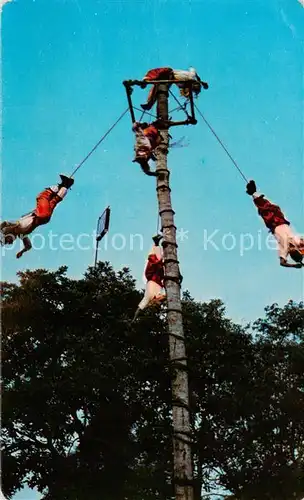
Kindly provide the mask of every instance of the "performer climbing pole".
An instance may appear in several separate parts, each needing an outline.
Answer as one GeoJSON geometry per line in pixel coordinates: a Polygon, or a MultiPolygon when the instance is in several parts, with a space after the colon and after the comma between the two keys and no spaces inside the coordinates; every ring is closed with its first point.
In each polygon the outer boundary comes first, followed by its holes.
{"type": "Polygon", "coordinates": [[[155,160],[154,151],[156,147],[160,144],[162,139],[160,133],[158,129],[158,124],[159,123],[155,122],[149,125],[148,123],[144,122],[143,123],[135,122],[133,126],[133,130],[136,136],[135,148],[135,157],[133,161],[139,163],[143,172],[149,176],[157,176],[156,172],[151,171],[149,163],[149,160],[155,160]]]}

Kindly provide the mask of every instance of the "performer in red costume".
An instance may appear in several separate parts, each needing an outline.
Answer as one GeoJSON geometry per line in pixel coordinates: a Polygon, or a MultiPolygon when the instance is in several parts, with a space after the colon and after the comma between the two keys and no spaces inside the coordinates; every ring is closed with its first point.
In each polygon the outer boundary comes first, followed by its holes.
{"type": "Polygon", "coordinates": [[[36,209],[21,218],[15,222],[9,222],[5,221],[1,223],[0,227],[3,237],[2,244],[11,245],[18,238],[22,239],[24,247],[22,250],[17,253],[16,257],[20,258],[25,252],[30,250],[32,246],[28,235],[34,231],[38,226],[43,225],[49,222],[56,206],[62,201],[66,194],[68,189],[73,185],[74,180],[62,174],[60,176],[62,182],[57,185],[47,188],[38,195],[36,201],[36,209]]]}
{"type": "Polygon", "coordinates": [[[142,310],[152,305],[157,304],[166,299],[166,295],[163,290],[164,284],[164,269],[162,248],[158,245],[163,236],[157,235],[152,238],[154,243],[154,244],[149,254],[144,273],[147,281],[146,286],[146,290],[143,298],[139,304],[134,316],[132,323],[135,321],[142,310]]]}
{"type": "Polygon", "coordinates": [[[149,176],[157,176],[157,173],[151,171],[149,163],[148,163],[150,159],[155,160],[154,151],[157,146],[161,143],[162,139],[158,127],[158,121],[151,124],[135,122],[133,126],[133,130],[136,134],[135,153],[135,157],[133,161],[139,163],[144,173],[149,176]]]}
{"type": "MultiPolygon", "coordinates": [[[[165,80],[172,80],[179,87],[181,96],[188,98],[190,93],[190,85],[186,82],[191,80],[192,84],[192,89],[195,96],[198,96],[201,90],[202,85],[204,89],[208,89],[208,84],[202,81],[198,75],[195,69],[191,67],[189,70],[175,70],[168,67],[158,68],[152,69],[148,71],[143,79],[144,81],[165,80]],[[179,80],[182,83],[178,83],[179,80]]],[[[150,110],[153,106],[156,100],[157,90],[157,86],[153,85],[148,95],[147,103],[141,105],[142,109],[146,110],[150,110]]]]}
{"type": "Polygon", "coordinates": [[[293,232],[290,226],[290,222],[286,219],[279,206],[275,205],[265,198],[263,194],[258,194],[255,183],[252,179],[247,185],[246,193],[252,196],[255,204],[258,209],[258,213],[263,219],[266,226],[277,240],[280,261],[280,265],[285,267],[300,268],[304,266],[303,262],[304,252],[304,239],[293,232]],[[296,262],[296,264],[287,263],[288,255],[296,262]]]}

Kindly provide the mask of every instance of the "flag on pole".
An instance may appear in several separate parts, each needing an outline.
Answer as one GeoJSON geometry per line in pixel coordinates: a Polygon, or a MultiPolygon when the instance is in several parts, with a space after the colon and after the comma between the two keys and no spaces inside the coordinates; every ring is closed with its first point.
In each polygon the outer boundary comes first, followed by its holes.
{"type": "Polygon", "coordinates": [[[99,218],[98,221],[97,225],[97,229],[96,240],[100,241],[108,231],[109,227],[110,217],[110,207],[107,207],[99,218]]]}

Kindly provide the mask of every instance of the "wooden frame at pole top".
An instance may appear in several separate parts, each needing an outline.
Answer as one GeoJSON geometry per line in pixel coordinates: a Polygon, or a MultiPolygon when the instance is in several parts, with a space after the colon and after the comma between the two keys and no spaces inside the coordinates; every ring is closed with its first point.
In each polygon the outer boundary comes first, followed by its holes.
{"type": "Polygon", "coordinates": [[[169,120],[164,124],[164,128],[169,128],[173,126],[188,125],[193,125],[197,124],[195,113],[193,97],[192,84],[197,82],[189,80],[153,80],[149,81],[131,80],[126,80],[122,82],[125,87],[131,118],[132,124],[136,122],[135,114],[131,96],[133,91],[133,86],[139,86],[144,89],[146,85],[163,84],[185,83],[189,84],[190,91],[189,94],[190,109],[191,113],[190,116],[186,111],[187,119],[182,121],[175,121],[169,120]]]}

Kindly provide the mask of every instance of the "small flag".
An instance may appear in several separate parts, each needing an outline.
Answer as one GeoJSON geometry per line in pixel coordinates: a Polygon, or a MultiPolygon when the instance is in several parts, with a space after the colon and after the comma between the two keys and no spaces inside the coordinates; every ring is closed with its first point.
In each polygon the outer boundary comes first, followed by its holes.
{"type": "Polygon", "coordinates": [[[96,240],[99,241],[103,238],[108,231],[109,227],[110,219],[110,211],[111,213],[110,207],[107,207],[99,218],[98,221],[97,225],[97,229],[96,240]]]}

